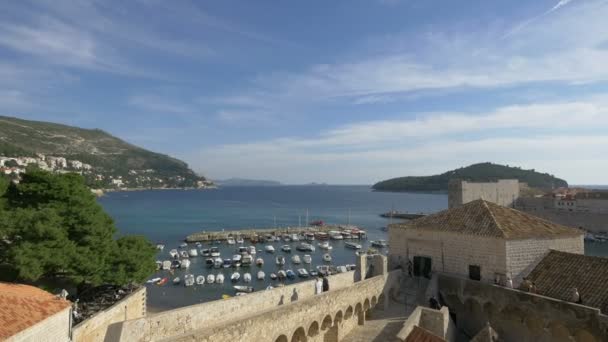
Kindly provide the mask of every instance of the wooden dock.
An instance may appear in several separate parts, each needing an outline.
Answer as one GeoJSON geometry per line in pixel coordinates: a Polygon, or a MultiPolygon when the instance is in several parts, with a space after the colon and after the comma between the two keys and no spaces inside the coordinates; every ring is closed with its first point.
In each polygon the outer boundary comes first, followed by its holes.
{"type": "Polygon", "coordinates": [[[278,228],[250,229],[236,230],[214,231],[203,231],[186,236],[186,242],[190,243],[195,242],[224,241],[231,237],[235,238],[239,236],[246,240],[250,240],[256,236],[261,239],[266,235],[270,235],[277,236],[285,234],[298,234],[307,233],[328,232],[332,230],[341,231],[343,227],[332,225],[326,225],[322,226],[300,227],[284,227],[278,228]]]}

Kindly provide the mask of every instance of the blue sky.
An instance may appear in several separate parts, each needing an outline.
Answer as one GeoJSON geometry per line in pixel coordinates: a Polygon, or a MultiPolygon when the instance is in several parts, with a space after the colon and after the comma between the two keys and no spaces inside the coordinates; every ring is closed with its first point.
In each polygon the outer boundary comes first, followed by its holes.
{"type": "Polygon", "coordinates": [[[6,1],[0,4],[0,114],[103,129],[130,142],[184,159],[196,170],[212,178],[242,177],[280,180],[287,183],[324,182],[342,184],[368,184],[394,176],[431,174],[481,161],[492,161],[550,172],[576,184],[608,184],[608,166],[608,0],[495,1],[417,1],[411,0],[325,1],[71,1],[6,1]]]}

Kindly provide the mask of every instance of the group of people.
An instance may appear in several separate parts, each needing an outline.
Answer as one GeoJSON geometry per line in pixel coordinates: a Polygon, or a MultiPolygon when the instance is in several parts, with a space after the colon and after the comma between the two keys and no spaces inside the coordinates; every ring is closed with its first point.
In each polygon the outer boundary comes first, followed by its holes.
{"type": "Polygon", "coordinates": [[[322,275],[321,277],[317,277],[317,279],[315,283],[315,294],[320,294],[320,293],[329,291],[329,281],[327,277],[328,276],[322,275]]]}

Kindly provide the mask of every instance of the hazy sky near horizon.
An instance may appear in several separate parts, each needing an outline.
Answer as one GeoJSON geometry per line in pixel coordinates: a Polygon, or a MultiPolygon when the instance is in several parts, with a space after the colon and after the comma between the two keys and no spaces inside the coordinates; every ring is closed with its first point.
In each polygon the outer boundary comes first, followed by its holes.
{"type": "Polygon", "coordinates": [[[151,0],[127,1],[39,1],[5,1],[0,4],[0,114],[102,129],[135,144],[186,160],[194,169],[213,179],[236,177],[278,180],[287,183],[325,182],[339,184],[369,184],[389,177],[432,174],[477,162],[493,161],[552,173],[575,184],[608,184],[608,0],[466,1],[369,0],[329,1],[173,1],[151,0]]]}

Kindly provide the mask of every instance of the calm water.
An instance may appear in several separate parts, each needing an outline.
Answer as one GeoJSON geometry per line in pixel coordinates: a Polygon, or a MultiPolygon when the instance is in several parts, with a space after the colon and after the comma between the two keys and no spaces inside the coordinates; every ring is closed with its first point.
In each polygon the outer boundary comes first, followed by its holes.
{"type": "MultiPolygon", "coordinates": [[[[226,187],[215,190],[191,191],[172,190],[158,191],[112,192],[98,200],[115,220],[120,234],[141,234],[156,242],[166,243],[165,251],[158,254],[158,260],[169,260],[168,250],[178,246],[188,234],[203,230],[231,230],[247,228],[270,228],[276,226],[298,226],[298,222],[305,223],[307,208],[309,214],[308,221],[321,220],[333,224],[353,224],[366,229],[369,238],[360,242],[366,250],[371,239],[386,238],[386,233],[378,229],[390,223],[388,219],[381,218],[379,214],[393,208],[400,211],[432,213],[447,208],[447,194],[393,193],[374,192],[365,186],[282,186],[278,187],[226,187]]],[[[169,309],[221,298],[222,294],[234,295],[232,284],[229,279],[233,269],[207,269],[204,257],[190,258],[192,263],[188,271],[177,270],[173,276],[167,271],[161,271],[151,277],[182,277],[187,273],[202,275],[223,273],[226,278],[225,284],[204,284],[187,288],[182,285],[176,286],[169,283],[164,286],[148,285],[148,305],[154,309],[169,309]]],[[[301,257],[307,253],[295,251],[295,243],[291,244],[293,250],[291,254],[280,252],[281,241],[273,244],[276,250],[274,255],[261,251],[255,257],[263,257],[265,262],[263,269],[266,274],[266,281],[258,281],[255,276],[260,268],[253,266],[236,270],[242,275],[239,285],[243,285],[242,276],[245,272],[251,273],[253,279],[250,285],[256,289],[262,289],[274,282],[269,279],[269,275],[279,270],[275,263],[275,255],[285,255],[287,262],[283,269],[311,268],[325,263],[321,259],[325,251],[318,249],[310,254],[313,260],[311,265],[291,263],[291,255],[298,253],[301,257]]],[[[333,265],[355,264],[355,252],[344,247],[343,242],[329,241],[334,246],[331,252],[333,265]]],[[[608,245],[590,243],[587,247],[587,254],[608,256],[608,245]]],[[[222,258],[231,258],[237,247],[223,244],[220,248],[222,258]]],[[[259,244],[255,247],[259,250],[266,244],[259,244]]],[[[301,281],[297,279],[286,283],[301,281]]]]}

